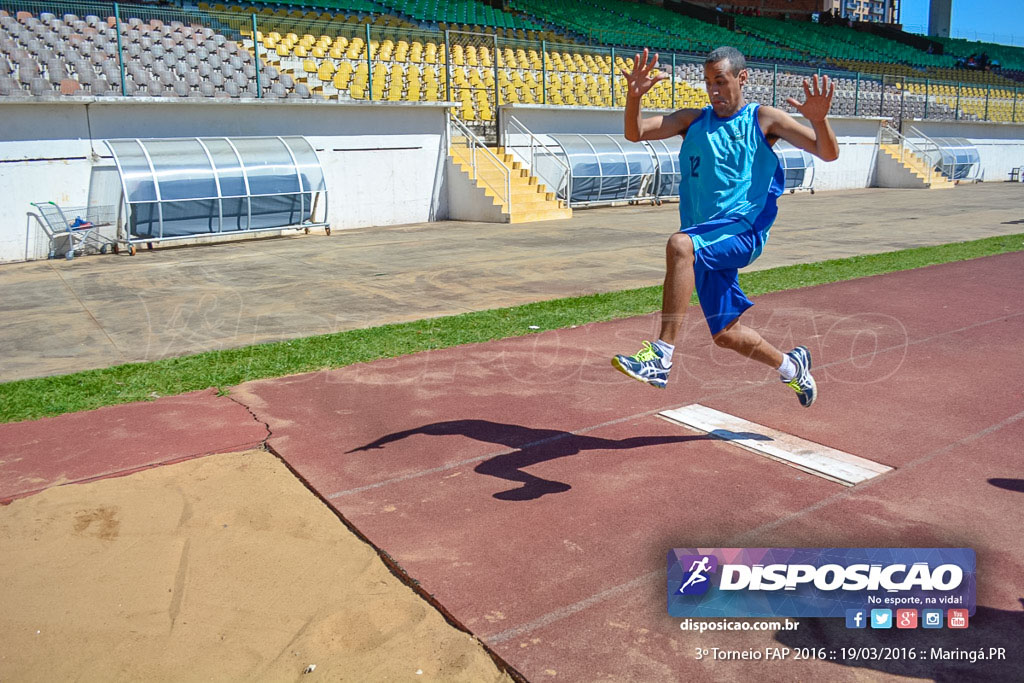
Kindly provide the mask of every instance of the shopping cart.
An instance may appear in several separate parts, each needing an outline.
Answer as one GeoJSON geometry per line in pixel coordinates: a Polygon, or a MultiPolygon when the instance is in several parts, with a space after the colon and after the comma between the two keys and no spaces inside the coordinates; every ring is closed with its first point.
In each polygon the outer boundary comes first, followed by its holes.
{"type": "MultiPolygon", "coordinates": [[[[90,247],[104,254],[109,250],[116,254],[120,251],[121,240],[103,235],[100,231],[100,227],[114,224],[116,216],[117,206],[62,207],[54,202],[31,203],[39,212],[44,229],[50,241],[49,258],[56,258],[58,251],[58,246],[64,243],[64,257],[70,260],[90,247]]],[[[134,245],[125,243],[132,256],[136,251],[134,245]]]]}

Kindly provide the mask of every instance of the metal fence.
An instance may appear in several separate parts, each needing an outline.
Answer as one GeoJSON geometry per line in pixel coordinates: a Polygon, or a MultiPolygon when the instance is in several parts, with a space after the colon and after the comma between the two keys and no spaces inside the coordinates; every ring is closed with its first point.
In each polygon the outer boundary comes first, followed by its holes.
{"type": "MultiPolygon", "coordinates": [[[[625,103],[625,82],[620,69],[629,68],[635,49],[523,40],[501,31],[480,33],[423,29],[403,19],[384,15],[245,7],[237,6],[227,12],[107,3],[0,0],[0,8],[8,13],[0,32],[11,73],[0,77],[15,94],[47,95],[60,94],[229,98],[243,97],[300,99],[455,102],[454,114],[467,123],[493,124],[498,107],[509,102],[592,107],[622,107],[625,103]]],[[[837,84],[833,115],[882,116],[898,123],[907,118],[1024,122],[1024,89],[1008,82],[1003,85],[943,81],[751,62],[747,99],[788,109],[787,97],[803,100],[802,80],[815,75],[829,75],[837,84]]],[[[643,107],[663,110],[705,105],[701,54],[661,54],[660,69],[673,75],[645,96],[643,107]]]]}

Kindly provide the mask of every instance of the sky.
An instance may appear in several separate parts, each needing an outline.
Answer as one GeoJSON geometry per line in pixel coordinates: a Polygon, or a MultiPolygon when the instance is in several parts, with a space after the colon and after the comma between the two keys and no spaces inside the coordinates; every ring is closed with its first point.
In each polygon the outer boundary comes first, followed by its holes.
{"type": "MultiPolygon", "coordinates": [[[[1024,46],[1024,0],[952,0],[951,36],[997,43],[1024,46]]],[[[903,29],[917,33],[927,33],[930,0],[901,0],[903,29]]]]}

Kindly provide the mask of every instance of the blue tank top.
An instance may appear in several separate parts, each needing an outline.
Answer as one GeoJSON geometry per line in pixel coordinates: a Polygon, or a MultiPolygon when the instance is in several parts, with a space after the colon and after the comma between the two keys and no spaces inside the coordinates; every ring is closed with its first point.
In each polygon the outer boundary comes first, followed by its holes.
{"type": "Polygon", "coordinates": [[[785,177],[779,161],[758,124],[758,103],[749,103],[729,118],[719,118],[708,105],[687,129],[680,151],[681,180],[679,189],[681,226],[684,231],[689,227],[715,219],[726,218],[742,219],[759,231],[768,231],[777,213],[776,200],[783,190],[785,177]]]}

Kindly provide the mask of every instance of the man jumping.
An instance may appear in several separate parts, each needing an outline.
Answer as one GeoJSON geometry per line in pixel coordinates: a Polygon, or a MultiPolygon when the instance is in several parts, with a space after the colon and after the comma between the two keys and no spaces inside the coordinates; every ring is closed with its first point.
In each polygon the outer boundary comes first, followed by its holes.
{"type": "Polygon", "coordinates": [[[642,349],[633,356],[615,355],[611,365],[628,376],[663,389],[667,384],[675,341],[688,303],[695,288],[714,343],[777,369],[783,382],[795,390],[802,406],[809,407],[816,399],[816,384],[811,374],[811,357],[804,345],[784,354],[739,320],[742,313],[753,304],[739,288],[738,269],[749,265],[761,254],[778,211],[776,202],[784,187],[784,173],[772,147],[779,138],[828,162],[838,158],[838,142],[827,120],[834,89],[827,78],[804,81],[805,101],[786,100],[812,124],[805,127],[781,109],[745,102],[742,89],[749,77],[744,56],[733,47],[719,47],[705,59],[704,74],[710,105],[701,109],[682,109],[668,115],[643,118],[640,109],[641,97],[669,74],[650,74],[657,65],[658,55],[649,60],[647,49],[635,56],[632,73],[623,70],[628,89],[625,113],[625,137],[632,141],[662,139],[681,134],[684,138],[680,152],[680,231],[668,240],[660,335],[653,344],[645,340],[642,349]]]}

